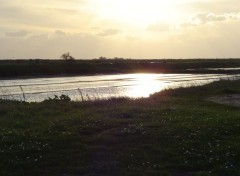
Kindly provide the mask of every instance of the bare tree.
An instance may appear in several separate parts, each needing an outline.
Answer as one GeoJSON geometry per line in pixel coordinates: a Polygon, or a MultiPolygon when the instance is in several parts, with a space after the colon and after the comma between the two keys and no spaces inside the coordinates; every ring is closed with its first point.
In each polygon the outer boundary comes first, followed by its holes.
{"type": "Polygon", "coordinates": [[[62,54],[61,57],[62,59],[67,60],[72,60],[76,59],[72,56],[71,56],[69,52],[62,54]]]}

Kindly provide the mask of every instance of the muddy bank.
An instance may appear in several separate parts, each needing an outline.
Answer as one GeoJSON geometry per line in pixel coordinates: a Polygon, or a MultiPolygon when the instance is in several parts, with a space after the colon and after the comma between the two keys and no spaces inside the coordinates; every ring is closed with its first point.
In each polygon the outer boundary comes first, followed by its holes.
{"type": "Polygon", "coordinates": [[[207,100],[217,103],[226,105],[231,106],[240,107],[240,94],[233,94],[229,95],[226,95],[214,96],[207,99],[207,100]]]}

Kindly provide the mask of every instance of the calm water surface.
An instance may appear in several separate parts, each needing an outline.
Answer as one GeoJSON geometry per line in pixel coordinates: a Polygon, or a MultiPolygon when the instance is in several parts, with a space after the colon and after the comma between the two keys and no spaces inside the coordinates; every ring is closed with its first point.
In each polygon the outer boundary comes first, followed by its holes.
{"type": "Polygon", "coordinates": [[[118,74],[116,75],[108,75],[86,76],[66,77],[44,78],[27,79],[7,80],[0,80],[0,98],[7,99],[24,100],[31,102],[38,102],[50,97],[54,97],[54,95],[58,95],[64,94],[70,96],[71,99],[76,101],[102,99],[113,97],[129,97],[134,98],[147,97],[152,94],[168,88],[173,88],[194,86],[206,84],[222,79],[240,79],[240,75],[209,74],[118,74]]]}

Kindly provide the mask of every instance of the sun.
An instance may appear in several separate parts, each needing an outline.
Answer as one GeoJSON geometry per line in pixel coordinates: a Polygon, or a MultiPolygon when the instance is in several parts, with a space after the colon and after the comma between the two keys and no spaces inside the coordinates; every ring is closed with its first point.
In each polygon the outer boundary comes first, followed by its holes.
{"type": "Polygon", "coordinates": [[[169,22],[174,21],[174,20],[178,15],[178,11],[177,6],[179,2],[176,0],[140,0],[142,1],[136,0],[121,0],[117,1],[111,0],[105,0],[97,1],[97,0],[93,2],[95,2],[97,15],[100,17],[117,21],[126,23],[142,25],[146,25],[151,24],[157,22],[169,22]]]}

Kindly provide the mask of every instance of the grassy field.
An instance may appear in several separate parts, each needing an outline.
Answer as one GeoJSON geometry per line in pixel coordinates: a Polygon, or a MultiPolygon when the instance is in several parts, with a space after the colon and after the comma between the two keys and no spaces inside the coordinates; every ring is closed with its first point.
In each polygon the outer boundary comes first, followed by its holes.
{"type": "Polygon", "coordinates": [[[172,59],[150,60],[119,59],[106,59],[84,60],[75,60],[71,61],[57,60],[41,60],[39,59],[33,60],[0,60],[0,78],[13,78],[21,76],[33,77],[40,76],[47,76],[70,75],[79,75],[98,74],[121,73],[137,73],[141,72],[154,73],[239,73],[239,71],[233,70],[229,71],[215,70],[205,70],[202,68],[219,68],[240,67],[240,59],[172,59]],[[198,70],[191,70],[196,69],[198,70]]]}
{"type": "Polygon", "coordinates": [[[200,87],[170,90],[155,94],[146,99],[130,100],[126,98],[112,99],[107,101],[85,102],[72,102],[56,100],[51,100],[39,103],[29,103],[0,100],[0,175],[7,176],[31,175],[62,176],[147,176],[205,176],[209,175],[218,176],[235,176],[240,175],[240,108],[217,104],[206,100],[208,97],[227,94],[240,93],[240,80],[236,81],[223,81],[200,87]]]}

